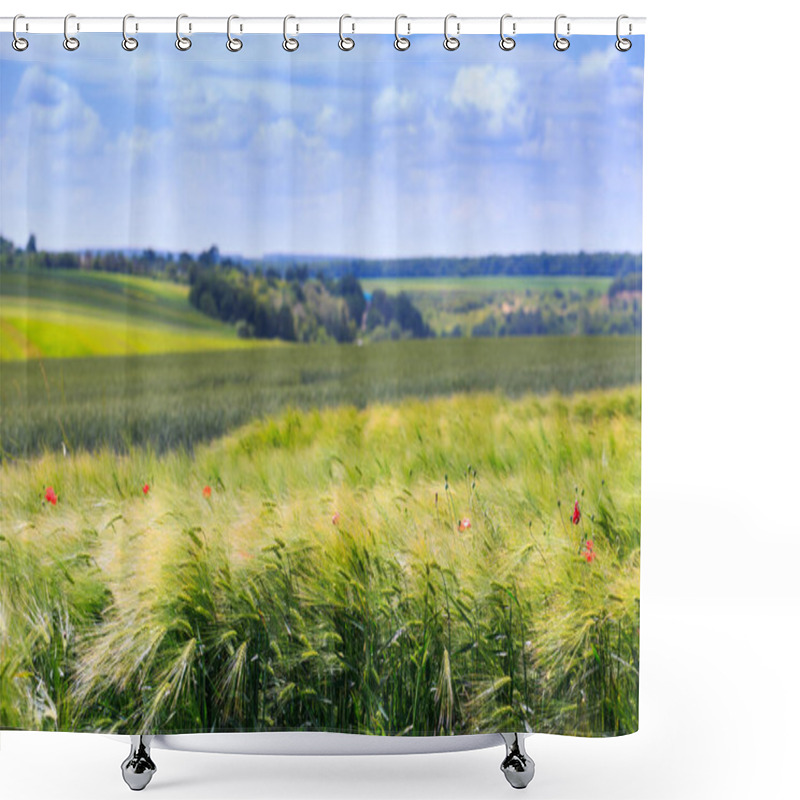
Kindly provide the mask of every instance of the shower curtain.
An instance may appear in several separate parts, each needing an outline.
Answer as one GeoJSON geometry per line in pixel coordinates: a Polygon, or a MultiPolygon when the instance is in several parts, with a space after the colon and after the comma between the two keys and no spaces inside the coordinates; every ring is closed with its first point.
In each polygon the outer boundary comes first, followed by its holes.
{"type": "Polygon", "coordinates": [[[530,35],[504,50],[493,35],[464,36],[457,50],[442,48],[442,36],[417,35],[404,50],[391,35],[355,35],[348,51],[331,35],[300,35],[295,51],[278,35],[241,36],[241,49],[227,49],[225,35],[195,34],[182,52],[170,34],[140,35],[136,49],[121,48],[119,34],[86,34],[71,52],[58,35],[32,35],[27,50],[0,47],[0,479],[0,728],[97,732],[318,731],[396,735],[438,735],[518,731],[604,736],[633,732],[638,725],[642,257],[641,253],[643,36],[623,53],[612,36],[574,36],[568,49],[553,48],[553,36],[530,35]]]}

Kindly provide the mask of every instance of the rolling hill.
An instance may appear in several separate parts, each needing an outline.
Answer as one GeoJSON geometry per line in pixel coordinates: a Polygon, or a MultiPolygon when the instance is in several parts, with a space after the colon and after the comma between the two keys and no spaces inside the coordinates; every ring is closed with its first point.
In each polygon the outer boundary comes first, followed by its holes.
{"type": "Polygon", "coordinates": [[[190,306],[187,299],[189,287],[171,282],[123,274],[64,270],[6,272],[0,276],[0,359],[7,360],[47,357],[67,357],[200,351],[265,345],[239,339],[233,327],[212,319],[190,306]]]}

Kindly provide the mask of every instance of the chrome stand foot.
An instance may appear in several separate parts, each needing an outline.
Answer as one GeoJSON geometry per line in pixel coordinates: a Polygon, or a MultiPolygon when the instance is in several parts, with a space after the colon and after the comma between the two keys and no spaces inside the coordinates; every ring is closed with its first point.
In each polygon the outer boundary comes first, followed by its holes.
{"type": "Polygon", "coordinates": [[[534,777],[535,767],[534,763],[530,756],[526,753],[524,745],[524,734],[511,733],[502,735],[506,748],[506,756],[501,765],[501,770],[512,787],[518,789],[524,789],[534,777]]]}
{"type": "Polygon", "coordinates": [[[149,735],[133,735],[131,739],[131,750],[129,755],[121,765],[123,779],[132,790],[139,791],[145,788],[149,783],[156,770],[156,766],[150,756],[150,745],[153,737],[149,735]]]}

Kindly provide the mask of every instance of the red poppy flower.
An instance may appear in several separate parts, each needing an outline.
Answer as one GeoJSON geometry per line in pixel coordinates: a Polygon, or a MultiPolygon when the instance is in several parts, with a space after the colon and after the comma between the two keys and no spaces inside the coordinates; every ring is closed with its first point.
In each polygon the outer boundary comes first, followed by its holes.
{"type": "Polygon", "coordinates": [[[471,523],[470,519],[465,517],[459,521],[458,529],[461,533],[471,528],[471,523]]]}
{"type": "Polygon", "coordinates": [[[580,522],[581,516],[578,500],[576,499],[573,513],[571,519],[572,523],[577,525],[580,522]]]}
{"type": "Polygon", "coordinates": [[[203,489],[202,491],[203,497],[207,499],[210,498],[212,490],[211,490],[210,486],[206,485],[203,489]]]}
{"type": "Polygon", "coordinates": [[[340,516],[339,512],[335,512],[332,516],[332,524],[337,526],[340,520],[340,516]]]}
{"type": "Polygon", "coordinates": [[[150,492],[150,488],[149,484],[144,484],[142,488],[143,494],[146,495],[150,492]]]}
{"type": "Polygon", "coordinates": [[[594,552],[590,550],[587,550],[585,554],[586,560],[589,563],[593,562],[594,558],[596,557],[594,552]]]}
{"type": "Polygon", "coordinates": [[[57,504],[58,498],[52,486],[47,486],[45,492],[45,500],[55,506],[57,504]]]}
{"type": "Polygon", "coordinates": [[[593,540],[587,540],[585,546],[587,550],[593,550],[593,540]]]}

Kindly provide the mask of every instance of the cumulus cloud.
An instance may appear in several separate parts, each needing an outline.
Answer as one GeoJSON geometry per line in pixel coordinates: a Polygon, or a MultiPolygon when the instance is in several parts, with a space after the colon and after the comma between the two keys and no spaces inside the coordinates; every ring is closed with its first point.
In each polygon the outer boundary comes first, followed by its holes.
{"type": "Polygon", "coordinates": [[[489,65],[461,67],[456,76],[450,94],[450,102],[456,109],[467,112],[476,111],[482,116],[490,134],[497,135],[510,125],[517,126],[521,118],[520,80],[517,71],[512,68],[489,65]]]}
{"type": "Polygon", "coordinates": [[[417,109],[416,94],[409,90],[399,90],[392,86],[388,86],[382,90],[373,103],[373,113],[377,119],[385,121],[395,119],[405,118],[414,113],[417,109]]]}
{"type": "Polygon", "coordinates": [[[578,66],[578,72],[580,76],[585,78],[605,74],[610,68],[615,59],[619,59],[620,55],[616,49],[611,47],[602,49],[592,50],[583,55],[578,66]]]}
{"type": "Polygon", "coordinates": [[[26,138],[37,140],[67,137],[70,149],[83,152],[102,145],[103,131],[99,116],[90,106],[85,103],[79,92],[64,81],[48,73],[39,65],[35,65],[23,75],[13,101],[13,110],[8,121],[8,131],[26,132],[26,138]]]}
{"type": "Polygon", "coordinates": [[[272,122],[260,124],[253,138],[254,149],[262,151],[266,154],[271,154],[276,151],[281,152],[296,142],[302,144],[304,138],[298,127],[291,119],[284,117],[272,122]]]}
{"type": "Polygon", "coordinates": [[[351,115],[345,113],[329,104],[324,104],[319,110],[314,119],[314,129],[317,134],[331,139],[344,137],[349,133],[353,126],[353,120],[351,115]]]}

